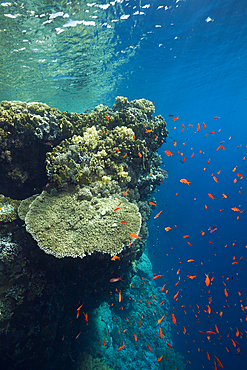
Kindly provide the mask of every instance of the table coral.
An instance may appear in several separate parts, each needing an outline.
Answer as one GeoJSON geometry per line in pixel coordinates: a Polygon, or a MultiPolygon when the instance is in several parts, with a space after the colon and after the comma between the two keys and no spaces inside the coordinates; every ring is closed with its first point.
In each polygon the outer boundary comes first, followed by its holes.
{"type": "Polygon", "coordinates": [[[107,253],[112,256],[121,252],[125,246],[129,245],[131,239],[130,234],[138,234],[141,226],[141,216],[136,205],[127,201],[124,197],[97,198],[93,196],[89,201],[82,192],[72,189],[66,191],[50,194],[44,190],[31,204],[25,218],[26,228],[37,242],[40,248],[48,254],[52,254],[58,258],[69,256],[82,258],[87,254],[91,254],[95,251],[103,253],[107,253]]]}

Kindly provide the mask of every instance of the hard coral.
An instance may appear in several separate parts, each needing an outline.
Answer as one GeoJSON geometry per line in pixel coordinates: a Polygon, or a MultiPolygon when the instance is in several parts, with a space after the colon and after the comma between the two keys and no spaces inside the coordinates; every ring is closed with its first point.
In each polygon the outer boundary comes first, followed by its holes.
{"type": "Polygon", "coordinates": [[[67,191],[50,194],[44,190],[31,204],[25,218],[26,228],[37,242],[40,248],[48,254],[51,254],[58,258],[67,257],[83,257],[96,251],[103,253],[107,253],[113,256],[121,252],[131,241],[130,234],[134,233],[138,235],[141,225],[141,216],[136,205],[127,201],[124,197],[120,197],[98,198],[94,197],[86,198],[85,194],[72,188],[67,191]],[[125,223],[121,223],[124,219],[125,223]]]}

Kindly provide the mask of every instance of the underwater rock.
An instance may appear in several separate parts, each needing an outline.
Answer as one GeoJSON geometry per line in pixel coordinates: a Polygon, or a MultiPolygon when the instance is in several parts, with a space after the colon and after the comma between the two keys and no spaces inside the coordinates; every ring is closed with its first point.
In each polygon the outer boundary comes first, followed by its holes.
{"type": "Polygon", "coordinates": [[[152,275],[152,265],[150,260],[146,254],[147,253],[143,253],[142,255],[136,264],[136,268],[137,272],[138,275],[151,277],[152,275]]]}
{"type": "Polygon", "coordinates": [[[91,254],[95,251],[103,253],[107,253],[112,256],[120,253],[125,246],[129,245],[131,239],[130,234],[138,234],[141,227],[141,216],[136,205],[127,201],[124,197],[119,197],[99,198],[93,197],[90,201],[85,199],[81,199],[81,190],[78,192],[73,188],[68,191],[60,192],[53,194],[43,191],[31,204],[25,218],[26,228],[37,242],[39,246],[45,253],[53,255],[58,258],[67,257],[79,257],[83,258],[86,254],[91,254]]]}

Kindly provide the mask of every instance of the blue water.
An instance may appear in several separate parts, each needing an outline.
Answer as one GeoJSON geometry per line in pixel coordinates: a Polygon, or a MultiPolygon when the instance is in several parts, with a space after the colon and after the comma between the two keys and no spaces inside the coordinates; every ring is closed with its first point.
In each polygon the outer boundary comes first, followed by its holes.
{"type": "Polygon", "coordinates": [[[6,63],[1,68],[2,93],[1,100],[43,101],[62,110],[82,112],[100,103],[112,106],[116,95],[127,96],[129,100],[145,97],[155,103],[156,112],[165,118],[170,132],[169,138],[160,151],[169,178],[160,187],[156,194],[157,206],[149,223],[148,245],[154,271],[165,275],[162,281],[157,281],[161,286],[167,282],[168,296],[177,319],[177,325],[173,327],[173,340],[175,349],[184,355],[187,362],[187,369],[213,369],[214,354],[222,361],[225,370],[246,369],[247,357],[246,350],[246,315],[240,306],[247,306],[246,281],[247,240],[246,235],[246,210],[242,213],[231,211],[233,207],[246,209],[247,117],[247,81],[246,70],[247,48],[247,21],[246,0],[218,0],[156,1],[139,3],[132,0],[109,6],[92,36],[92,58],[82,62],[85,40],[77,37],[76,28],[70,27],[70,34],[62,33],[56,49],[33,50],[20,51],[17,58],[10,54],[6,57],[6,63]],[[100,41],[100,35],[106,36],[100,57],[94,54],[93,49],[100,41]],[[112,33],[108,40],[107,20],[117,19],[112,33]],[[209,338],[198,331],[215,331],[215,323],[220,333],[209,338]],[[208,288],[205,284],[205,274],[214,279],[208,288]],[[15,69],[16,65],[24,65],[17,79],[15,69]],[[208,314],[208,297],[212,297],[211,314],[208,314]],[[174,156],[167,157],[163,150],[170,150],[174,156]],[[215,225],[218,230],[211,234],[208,229],[215,225]],[[180,182],[183,177],[190,182],[189,186],[180,182]],[[181,162],[183,157],[178,152],[180,147],[186,162],[181,162]],[[152,217],[163,209],[158,219],[152,217]],[[179,289],[178,300],[172,299],[179,289]],[[207,360],[206,351],[210,353],[211,361],[207,360]],[[231,339],[239,343],[235,349],[231,339]],[[167,233],[164,228],[169,226],[173,228],[167,233]],[[187,275],[196,275],[195,279],[189,279],[187,275]],[[224,287],[229,293],[228,299],[224,293],[224,287]],[[236,327],[240,332],[240,336],[236,338],[236,327]],[[124,14],[130,16],[126,19],[119,18],[124,14]],[[226,149],[215,150],[222,144],[226,149]],[[218,178],[218,184],[213,179],[212,174],[218,178]],[[182,122],[186,127],[181,134],[182,122]],[[212,194],[215,199],[209,198],[208,193],[212,194]],[[183,334],[183,325],[188,333],[183,334]],[[222,193],[228,196],[222,200],[222,193]],[[237,173],[244,175],[241,180],[237,173]],[[195,259],[190,264],[187,259],[195,259]],[[201,128],[197,131],[198,122],[201,128]],[[174,140],[178,143],[174,148],[174,140]],[[175,285],[180,277],[179,285],[175,285]]]}

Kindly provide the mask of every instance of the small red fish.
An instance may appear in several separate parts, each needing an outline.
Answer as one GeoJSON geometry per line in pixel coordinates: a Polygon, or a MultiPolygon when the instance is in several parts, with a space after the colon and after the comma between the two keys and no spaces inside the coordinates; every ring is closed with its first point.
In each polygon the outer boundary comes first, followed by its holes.
{"type": "Polygon", "coordinates": [[[127,222],[123,220],[121,221],[120,222],[127,225],[127,222]]]}
{"type": "Polygon", "coordinates": [[[122,346],[118,348],[118,351],[123,350],[125,347],[124,341],[123,339],[122,346]]]}
{"type": "Polygon", "coordinates": [[[168,342],[167,344],[169,348],[173,348],[168,342]]]}
{"type": "Polygon", "coordinates": [[[164,153],[168,156],[172,156],[173,155],[169,150],[165,150],[164,153]]]}
{"type": "Polygon", "coordinates": [[[135,234],[130,234],[130,237],[134,239],[140,239],[143,238],[135,234]]]}
{"type": "Polygon", "coordinates": [[[186,179],[182,178],[184,179],[180,179],[181,184],[182,183],[184,183],[188,185],[192,182],[188,182],[186,179]]]}
{"type": "Polygon", "coordinates": [[[174,121],[178,119],[179,119],[179,115],[178,117],[174,117],[173,120],[174,121]]]}
{"type": "Polygon", "coordinates": [[[110,282],[114,283],[121,280],[122,281],[123,281],[121,277],[117,277],[119,278],[114,278],[110,279],[110,282]]]}
{"type": "Polygon", "coordinates": [[[108,121],[109,119],[109,118],[106,114],[105,117],[108,121]]]}
{"type": "Polygon", "coordinates": [[[120,260],[120,257],[116,256],[115,256],[110,259],[114,261],[116,260],[120,260]]]}
{"type": "Polygon", "coordinates": [[[172,320],[175,325],[176,323],[176,318],[174,314],[172,314],[172,320]]]}
{"type": "Polygon", "coordinates": [[[147,345],[149,350],[151,351],[151,348],[149,344],[147,342],[146,345],[147,345]]]}
{"type": "Polygon", "coordinates": [[[206,279],[205,280],[206,286],[209,286],[210,284],[210,280],[208,275],[206,275],[206,279]]]}
{"type": "Polygon", "coordinates": [[[159,325],[162,321],[164,319],[165,315],[164,314],[161,318],[161,319],[158,320],[157,325],[159,325]]]}
{"type": "Polygon", "coordinates": [[[125,195],[126,195],[130,189],[128,189],[122,194],[125,195]]]}
{"type": "Polygon", "coordinates": [[[152,278],[155,279],[156,279],[160,277],[164,277],[164,275],[157,275],[152,278]]]}
{"type": "Polygon", "coordinates": [[[215,116],[214,119],[219,119],[220,117],[219,116],[215,116]]]}
{"type": "Polygon", "coordinates": [[[158,218],[162,212],[162,209],[155,217],[154,215],[154,219],[158,218]]]}

